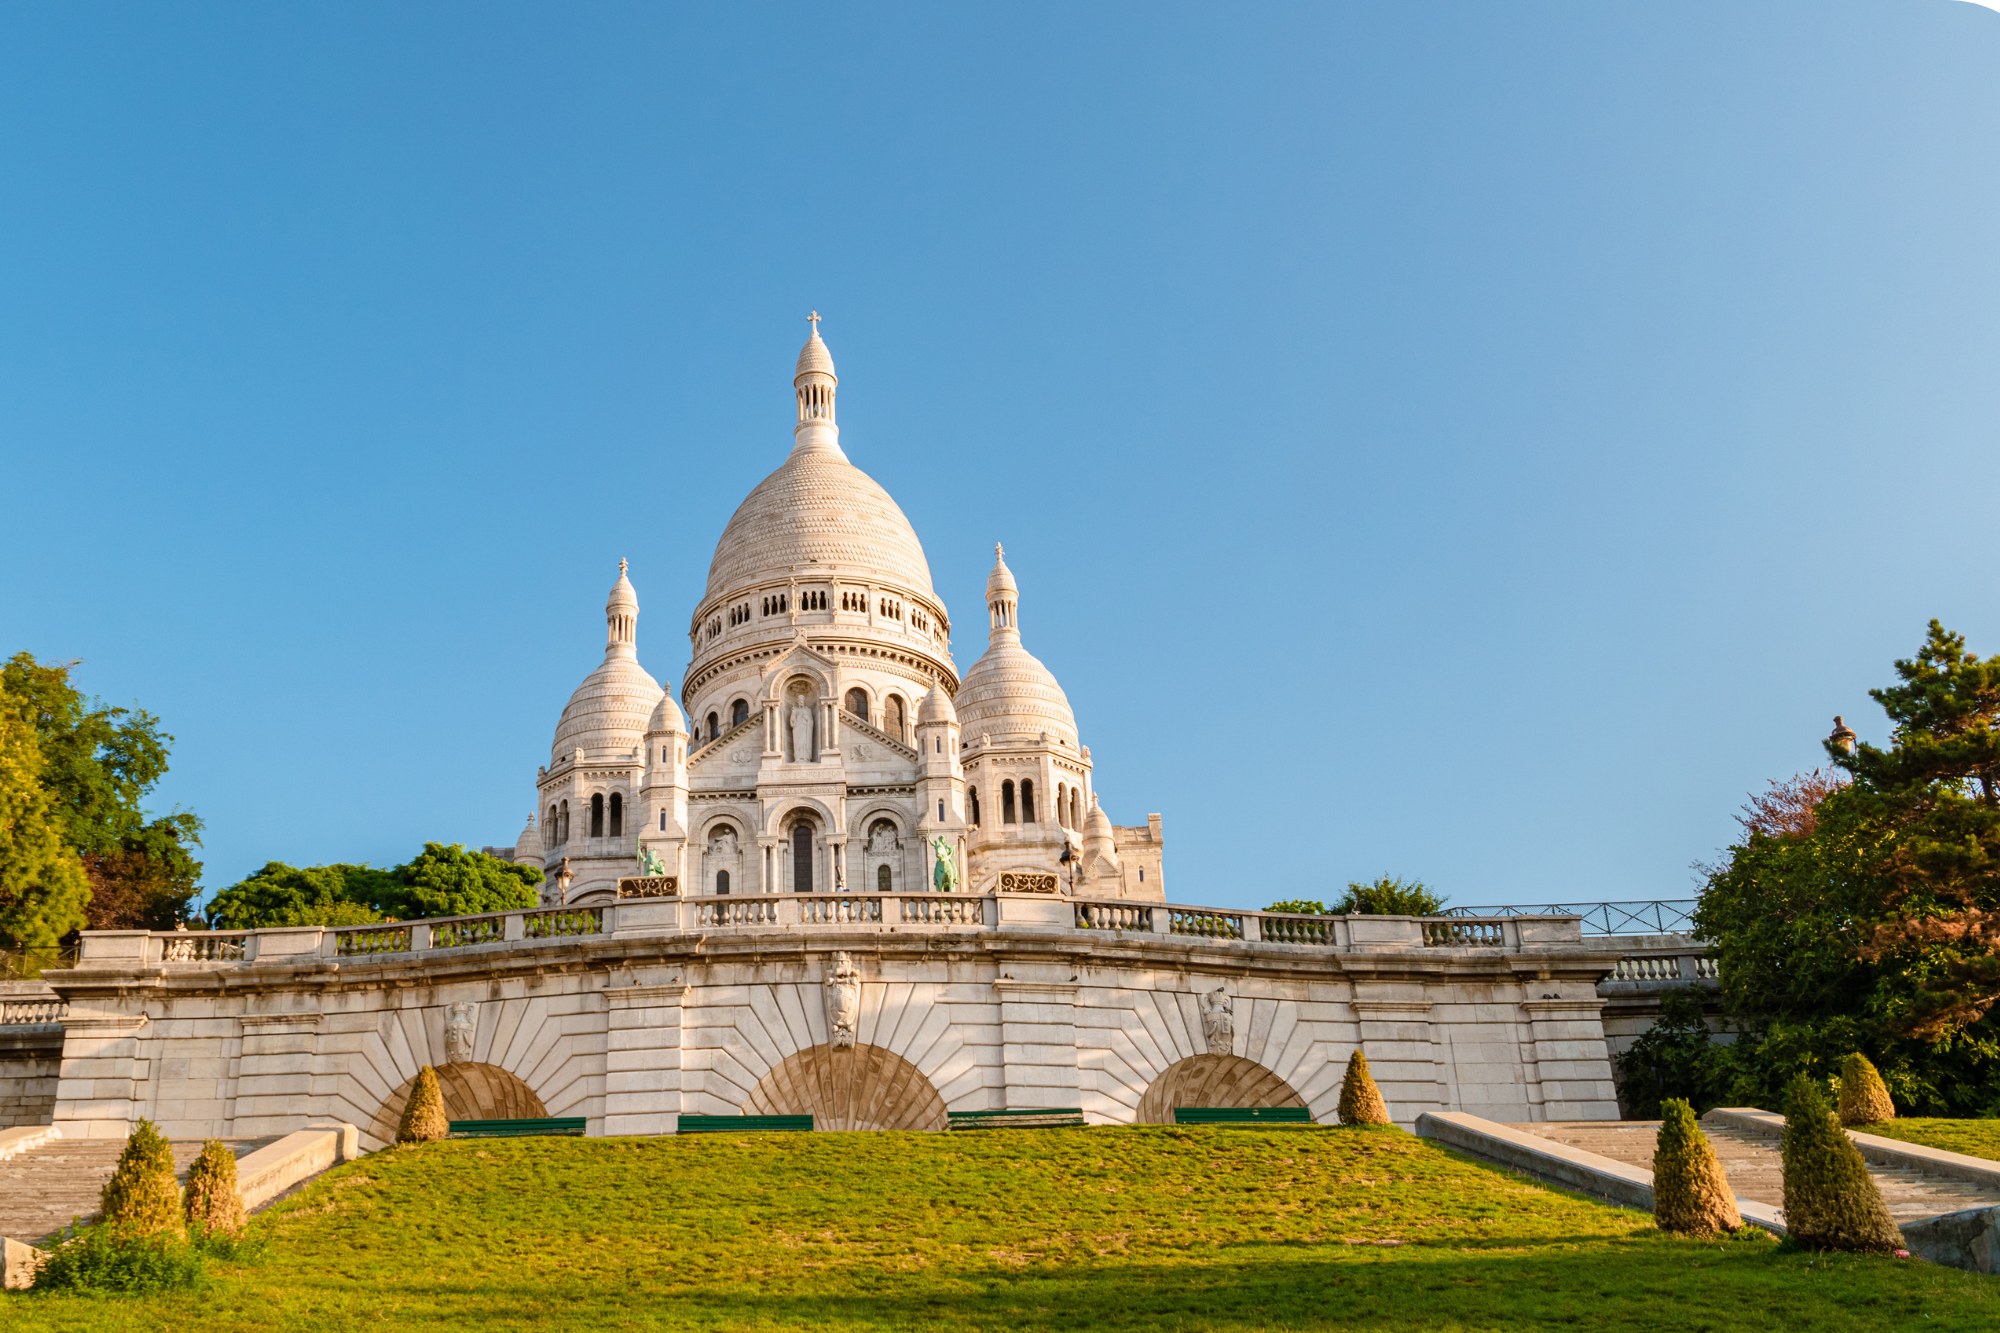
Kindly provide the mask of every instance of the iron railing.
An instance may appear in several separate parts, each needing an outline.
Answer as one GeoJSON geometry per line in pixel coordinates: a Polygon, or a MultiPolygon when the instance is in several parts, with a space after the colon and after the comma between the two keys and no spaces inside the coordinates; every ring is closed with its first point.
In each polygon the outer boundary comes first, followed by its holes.
{"type": "Polygon", "coordinates": [[[1657,900],[1464,906],[1445,909],[1444,915],[1471,917],[1531,916],[1559,915],[1580,917],[1582,933],[1588,936],[1656,934],[1692,935],[1696,900],[1657,900]]]}

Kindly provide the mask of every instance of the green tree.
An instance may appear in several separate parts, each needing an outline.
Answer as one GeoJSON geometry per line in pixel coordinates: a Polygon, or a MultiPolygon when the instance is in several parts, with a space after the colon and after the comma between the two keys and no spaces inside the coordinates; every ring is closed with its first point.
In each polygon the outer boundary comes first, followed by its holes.
{"type": "Polygon", "coordinates": [[[87,912],[90,928],[167,928],[186,913],[202,871],[189,849],[200,845],[201,821],[184,810],[149,819],[142,803],[167,771],[172,736],[162,731],[158,719],[146,711],[109,707],[85,697],[70,680],[71,664],[42,664],[24,651],[0,667],[0,692],[33,730],[43,759],[42,779],[64,842],[80,857],[93,890],[87,912]]]}
{"type": "Polygon", "coordinates": [[[1789,1236],[1808,1248],[1887,1253],[1903,1248],[1903,1239],[1857,1149],[1840,1126],[1816,1083],[1802,1074],[1792,1080],[1786,1100],[1786,1123],[1781,1143],[1784,1212],[1789,1236]]]}
{"type": "Polygon", "coordinates": [[[418,856],[395,872],[385,899],[374,904],[387,915],[402,919],[470,915],[535,907],[540,899],[535,887],[543,881],[542,871],[534,867],[514,864],[457,844],[427,843],[418,856]]]}
{"type": "Polygon", "coordinates": [[[61,825],[43,781],[44,761],[31,723],[11,703],[4,679],[0,679],[0,947],[52,951],[62,936],[83,926],[90,887],[79,857],[63,840],[61,825]]]}
{"type": "Polygon", "coordinates": [[[1442,899],[1418,880],[1405,880],[1385,875],[1370,883],[1349,882],[1345,895],[1330,908],[1334,915],[1365,914],[1428,916],[1438,914],[1443,908],[1442,899]]]}
{"type": "Polygon", "coordinates": [[[1693,1108],[1684,1099],[1667,1098],[1661,1107],[1662,1124],[1657,1136],[1653,1165],[1655,1222],[1662,1231],[1703,1236],[1740,1229],[1742,1221],[1722,1166],[1698,1124],[1693,1108]]]}
{"type": "Polygon", "coordinates": [[[1622,1111],[1631,1119],[1659,1119],[1666,1102],[1678,1099],[1690,1103],[1695,1114],[1724,1103],[1727,1078],[1726,1052],[1712,1045],[1711,1031],[1706,1020],[1704,994],[1695,988],[1667,990],[1660,995],[1660,1018],[1613,1062],[1622,1111]]]}
{"type": "Polygon", "coordinates": [[[222,930],[280,926],[365,924],[382,919],[375,904],[391,897],[394,873],[365,866],[341,864],[302,868],[271,861],[250,877],[218,892],[208,903],[205,914],[211,926],[222,930]]]}

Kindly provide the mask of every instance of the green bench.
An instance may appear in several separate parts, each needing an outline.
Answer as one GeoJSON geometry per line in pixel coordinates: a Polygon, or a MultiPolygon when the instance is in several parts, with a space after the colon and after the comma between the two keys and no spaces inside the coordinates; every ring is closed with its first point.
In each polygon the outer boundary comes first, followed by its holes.
{"type": "Polygon", "coordinates": [[[1309,1125],[1315,1123],[1308,1108],[1284,1106],[1268,1107],[1174,1107],[1174,1123],[1178,1125],[1225,1125],[1248,1124],[1309,1125]]]}
{"type": "Polygon", "coordinates": [[[1023,1108],[997,1110],[948,1112],[949,1129],[953,1131],[1011,1128],[1047,1128],[1082,1127],[1086,1123],[1080,1108],[1023,1108]]]}
{"type": "Polygon", "coordinates": [[[586,1131],[586,1117],[565,1117],[559,1118],[487,1119],[449,1121],[451,1137],[510,1137],[555,1135],[562,1136],[583,1136],[586,1131]]]}
{"type": "Polygon", "coordinates": [[[696,1115],[684,1114],[679,1117],[678,1132],[684,1134],[699,1133],[752,1132],[811,1132],[814,1128],[814,1118],[811,1114],[797,1115],[696,1115]]]}

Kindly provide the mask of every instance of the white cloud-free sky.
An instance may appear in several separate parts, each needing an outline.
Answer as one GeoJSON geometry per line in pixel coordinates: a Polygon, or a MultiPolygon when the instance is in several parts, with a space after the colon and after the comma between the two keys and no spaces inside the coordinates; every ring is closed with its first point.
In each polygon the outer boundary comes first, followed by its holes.
{"type": "Polygon", "coordinates": [[[1069,689],[1114,818],[1164,813],[1175,900],[1252,906],[1387,872],[1425,878],[1461,903],[1685,895],[1749,789],[1816,763],[1833,714],[1880,736],[1867,695],[1936,616],[1999,652],[2000,22],[1947,1],[1465,4],[752,7],[405,5],[11,7],[0,16],[0,253],[0,647],[81,662],[86,689],[157,711],[179,740],[164,797],[205,817],[210,888],[272,860],[399,862],[426,839],[511,842],[566,695],[600,656],[603,596],[623,555],[640,590],[642,660],[677,683],[710,549],[735,504],[789,445],[791,362],[814,306],[840,365],[843,443],[909,512],[955,619],[961,669],[984,647],[983,580],[998,539],[1022,582],[1024,635],[1069,689]]]}

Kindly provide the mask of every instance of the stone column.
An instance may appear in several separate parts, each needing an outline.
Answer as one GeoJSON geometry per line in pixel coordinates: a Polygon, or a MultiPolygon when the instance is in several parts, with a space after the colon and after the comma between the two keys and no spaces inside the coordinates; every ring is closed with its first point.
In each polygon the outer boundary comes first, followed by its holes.
{"type": "Polygon", "coordinates": [[[664,984],[615,986],[605,990],[608,1012],[603,1134],[610,1135],[655,1135],[675,1132],[681,1107],[681,1020],[686,986],[678,980],[664,984]]]}
{"type": "Polygon", "coordinates": [[[778,712],[778,701],[767,700],[762,704],[764,720],[764,735],[763,758],[767,760],[782,758],[782,740],[778,712]]]}
{"type": "Polygon", "coordinates": [[[759,837],[758,842],[761,866],[759,892],[775,894],[782,891],[782,885],[776,872],[778,868],[776,854],[779,844],[777,839],[769,837],[759,837]]]}
{"type": "Polygon", "coordinates": [[[83,1012],[72,1009],[64,1020],[64,1035],[53,1120],[68,1138],[125,1137],[138,1119],[142,1118],[152,1066],[147,1017],[143,1013],[83,1012]]]}
{"type": "Polygon", "coordinates": [[[1522,1007],[1527,1018],[1541,1094],[1541,1119],[1553,1121],[1617,1119],[1619,1114],[1602,1023],[1604,1001],[1594,996],[1523,1000],[1522,1007]]]}
{"type": "Polygon", "coordinates": [[[1076,1036],[1075,1005],[1077,986],[1074,982],[1017,980],[1004,977],[992,981],[1000,1009],[1005,1109],[1039,1108],[1056,1109],[1078,1108],[1082,1105],[1076,1036]]]}

